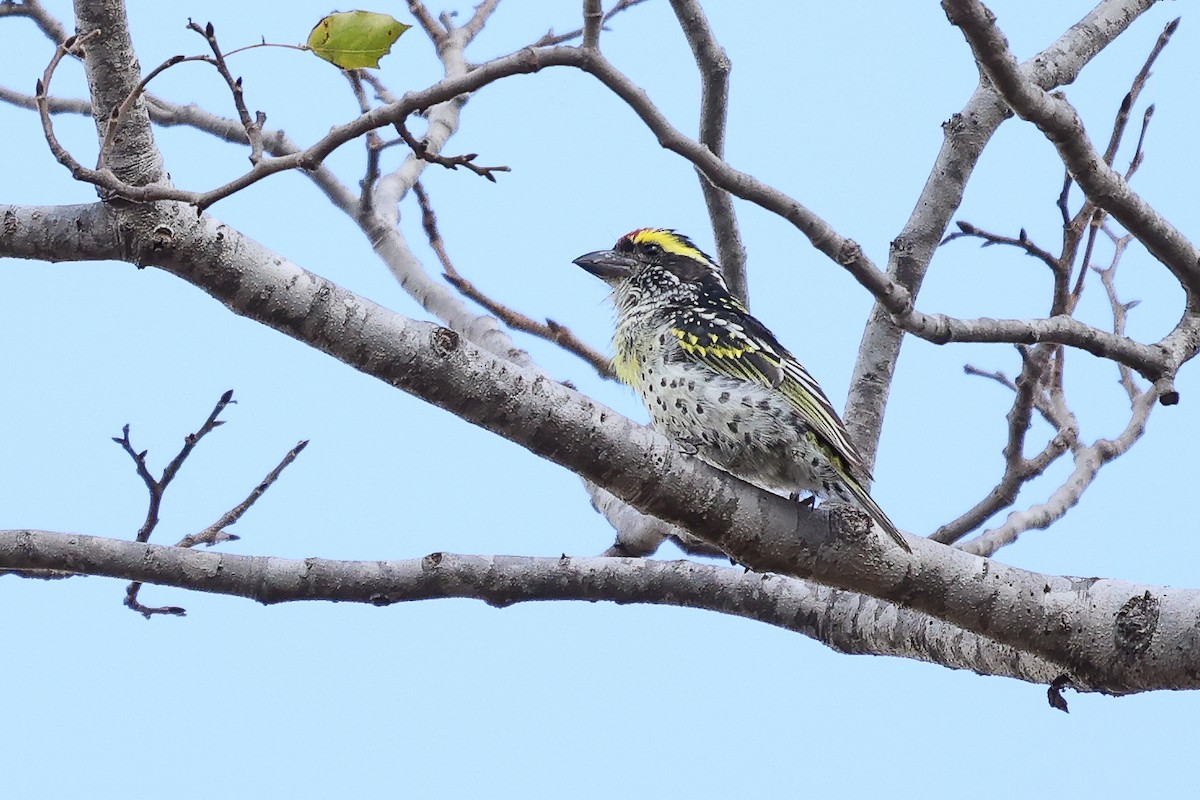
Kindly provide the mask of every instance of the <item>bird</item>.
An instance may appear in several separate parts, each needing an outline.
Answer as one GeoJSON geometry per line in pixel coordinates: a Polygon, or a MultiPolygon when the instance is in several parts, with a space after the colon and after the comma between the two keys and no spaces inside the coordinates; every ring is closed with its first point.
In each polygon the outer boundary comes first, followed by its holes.
{"type": "Polygon", "coordinates": [[[871,517],[904,551],[913,552],[903,536],[866,489],[872,476],[840,417],[813,376],[729,290],[719,265],[684,235],[670,228],[639,228],[621,237],[612,249],[590,252],[572,262],[609,285],[617,317],[612,365],[617,378],[635,389],[647,407],[653,427],[699,459],[768,491],[785,491],[796,500],[803,494],[853,505],[871,517]]]}

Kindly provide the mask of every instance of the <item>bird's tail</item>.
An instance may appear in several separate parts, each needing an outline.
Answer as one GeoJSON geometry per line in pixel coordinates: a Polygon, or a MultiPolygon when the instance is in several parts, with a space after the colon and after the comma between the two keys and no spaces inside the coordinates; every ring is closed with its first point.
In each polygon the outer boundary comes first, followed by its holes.
{"type": "Polygon", "coordinates": [[[873,499],[862,484],[852,479],[846,482],[858,505],[864,511],[906,552],[912,553],[912,549],[894,524],[882,509],[873,499]]]}

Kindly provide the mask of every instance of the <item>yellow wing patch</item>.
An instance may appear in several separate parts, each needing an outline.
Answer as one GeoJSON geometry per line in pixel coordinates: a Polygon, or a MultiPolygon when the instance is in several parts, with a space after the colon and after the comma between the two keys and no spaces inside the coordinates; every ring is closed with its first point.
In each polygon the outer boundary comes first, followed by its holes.
{"type": "Polygon", "coordinates": [[[714,333],[707,334],[708,344],[701,344],[701,337],[693,333],[677,328],[671,328],[669,332],[677,338],[682,349],[689,354],[696,356],[703,360],[710,358],[737,358],[747,352],[747,348],[722,344],[719,336],[714,333]]]}

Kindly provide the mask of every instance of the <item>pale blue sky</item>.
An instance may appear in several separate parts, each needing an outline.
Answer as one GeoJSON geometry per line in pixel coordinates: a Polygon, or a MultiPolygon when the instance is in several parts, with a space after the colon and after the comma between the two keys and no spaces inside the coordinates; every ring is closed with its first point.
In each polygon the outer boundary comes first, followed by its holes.
{"type": "MultiPolygon", "coordinates": [[[[894,659],[840,656],[805,638],[757,623],[682,609],[555,603],[496,610],[472,601],[444,601],[381,608],[311,603],[274,606],[148,587],[145,602],[186,606],[187,618],[144,620],[122,607],[123,583],[95,578],[46,583],[0,578],[1,772],[8,797],[382,796],[467,798],[833,796],[857,797],[1177,796],[1194,789],[1193,748],[1200,708],[1197,695],[1164,693],[1120,699],[1069,694],[1070,716],[1049,710],[1042,687],[894,659]]],[[[166,499],[157,542],[208,526],[302,438],[313,444],[239,524],[229,553],[396,559],[440,551],[544,555],[600,553],[612,539],[572,474],[245,319],[167,274],[121,264],[1,263],[0,338],[6,421],[0,428],[0,524],[131,538],[144,516],[144,488],[112,438],[125,422],[158,469],[230,387],[239,401],[187,464],[166,499]]],[[[947,120],[977,83],[971,53],[935,3],[712,3],[709,18],[734,64],[727,159],[802,200],[882,262],[924,182],[947,120]]],[[[551,316],[604,349],[612,326],[603,286],[569,263],[640,225],[674,226],[714,250],[692,168],[660,149],[623,106],[584,74],[555,68],[478,92],[448,150],[514,168],[494,186],[464,171],[427,170],[425,180],[458,270],[484,290],[535,317],[551,316]]],[[[1079,507],[1049,531],[1030,533],[999,558],[1030,570],[1188,586],[1200,585],[1192,496],[1200,382],[1193,367],[1180,376],[1181,406],[1156,409],[1145,441],[1105,471],[1079,507]]],[[[1009,346],[945,347],[906,343],[881,448],[874,494],[901,527],[924,534],[979,500],[1001,470],[1006,390],[962,373],[963,362],[1015,373],[1018,358],[1009,346]]],[[[739,203],[749,257],[752,306],[842,405],[870,297],[783,221],[739,203]]],[[[357,233],[302,175],[279,175],[213,207],[212,213],[305,267],[406,314],[422,317],[357,233]]],[[[1187,233],[1196,234],[1198,30],[1186,17],[1142,98],[1158,106],[1136,187],[1187,233]]],[[[1008,121],[985,154],[957,218],[1055,247],[1062,170],[1051,147],[1033,127],[1008,121]]],[[[258,41],[302,42],[328,3],[130,2],[134,37],[145,70],[171,55],[204,50],[186,20],[212,21],[227,48],[258,41]]],[[[1015,252],[958,242],[939,251],[919,306],[961,316],[1035,315],[1047,307],[1047,270],[1015,252]]],[[[357,111],[337,70],[307,54],[266,48],[237,57],[249,104],[305,144],[357,111]]],[[[690,54],[665,1],[653,0],[613,21],[603,48],[683,130],[695,129],[698,88],[690,54]]],[[[4,203],[83,203],[95,198],[50,159],[34,114],[2,106],[4,203]]],[[[1094,137],[1106,139],[1114,110],[1163,25],[1186,5],[1157,6],[1067,88],[1094,137]]],[[[579,2],[505,2],[468,54],[477,62],[579,24],[579,2]]],[[[171,176],[183,188],[206,189],[244,170],[246,152],[182,129],[157,130],[171,176]]],[[[1178,320],[1180,293],[1162,267],[1136,248],[1120,271],[1123,298],[1143,300],[1129,321],[1134,336],[1158,337],[1178,320]]],[[[1113,367],[1073,353],[1070,390],[1087,439],[1118,433],[1126,410],[1113,367]]],[[[1040,50],[1089,9],[1085,1],[1034,5],[1016,0],[992,5],[1020,58],[1040,50]]],[[[0,19],[0,82],[31,91],[51,51],[28,22],[0,19]]],[[[635,397],[550,345],[519,337],[549,372],[638,420],[646,418],[635,397]]],[[[394,91],[423,87],[441,73],[429,42],[412,30],[379,72],[394,91]]],[[[154,92],[230,114],[230,102],[212,70],[185,64],[154,82],[154,92]]],[[[87,163],[95,154],[90,120],[59,119],[61,137],[87,163]]],[[[364,151],[355,143],[329,161],[349,185],[360,179],[364,151]]],[[[400,225],[436,270],[410,198],[400,225]]],[[[58,90],[82,91],[81,69],[69,64],[54,79],[58,90]]],[[[1107,309],[1098,296],[1083,316],[1105,325],[1107,309]]],[[[1036,502],[1053,484],[1042,481],[1022,496],[1036,502]]]]}

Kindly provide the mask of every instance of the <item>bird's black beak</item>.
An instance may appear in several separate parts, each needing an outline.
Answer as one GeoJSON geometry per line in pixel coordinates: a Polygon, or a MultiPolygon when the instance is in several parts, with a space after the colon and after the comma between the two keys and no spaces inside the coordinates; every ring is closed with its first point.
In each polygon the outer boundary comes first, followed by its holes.
{"type": "Polygon", "coordinates": [[[581,267],[593,275],[608,282],[620,280],[627,278],[631,275],[636,262],[632,257],[612,250],[591,252],[574,259],[573,263],[581,267]]]}

